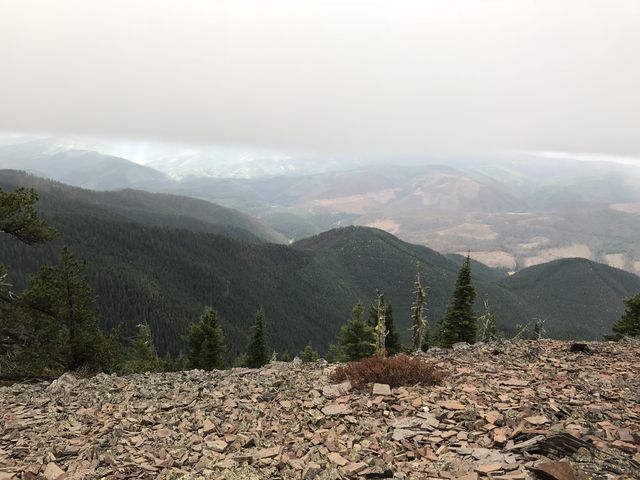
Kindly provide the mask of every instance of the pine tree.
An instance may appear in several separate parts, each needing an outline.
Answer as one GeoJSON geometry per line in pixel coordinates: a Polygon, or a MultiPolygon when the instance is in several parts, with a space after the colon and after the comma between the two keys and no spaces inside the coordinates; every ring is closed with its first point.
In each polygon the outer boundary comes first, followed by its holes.
{"type": "Polygon", "coordinates": [[[425,326],[422,339],[421,350],[424,352],[428,351],[431,347],[436,346],[438,342],[429,325],[425,323],[425,326]]]}
{"type": "Polygon", "coordinates": [[[346,324],[342,326],[339,338],[340,350],[340,360],[345,361],[353,361],[373,355],[374,351],[374,337],[373,330],[363,318],[364,308],[362,304],[358,304],[353,308],[352,317],[346,324]]]}
{"type": "Polygon", "coordinates": [[[399,335],[395,329],[395,324],[394,322],[392,305],[387,302],[385,310],[385,326],[387,334],[385,339],[386,351],[388,355],[394,355],[400,353],[402,350],[402,345],[400,341],[399,335]]]}
{"type": "Polygon", "coordinates": [[[340,347],[334,343],[331,343],[327,349],[324,355],[325,360],[329,363],[335,363],[341,360],[341,356],[340,347]]]}
{"type": "MultiPolygon", "coordinates": [[[[17,305],[18,296],[12,291],[12,286],[8,279],[8,273],[5,267],[0,263],[0,371],[10,370],[17,372],[35,372],[41,370],[47,363],[46,358],[48,352],[36,345],[34,339],[30,312],[17,305]]],[[[19,188],[14,192],[5,192],[0,189],[0,234],[6,234],[25,244],[33,244],[45,242],[55,236],[55,230],[46,224],[38,215],[35,208],[39,196],[32,190],[19,188]]],[[[53,330],[52,334],[60,333],[53,330]]]]}
{"type": "Polygon", "coordinates": [[[413,301],[411,309],[411,327],[413,343],[413,351],[417,352],[421,350],[426,350],[430,347],[430,342],[428,338],[428,326],[424,314],[424,306],[426,302],[426,296],[427,290],[422,286],[420,276],[420,265],[418,261],[416,267],[416,278],[414,282],[413,297],[413,301]]]}
{"type": "Polygon", "coordinates": [[[160,370],[160,361],[157,354],[152,337],[151,330],[148,324],[144,323],[137,325],[136,335],[129,350],[128,358],[126,363],[125,372],[129,373],[144,372],[156,372],[160,370]]]}
{"type": "Polygon", "coordinates": [[[256,313],[255,322],[251,329],[251,336],[247,350],[247,367],[252,368],[259,368],[268,363],[270,358],[269,350],[266,341],[266,328],[264,316],[264,312],[261,307],[256,313]]]}
{"type": "Polygon", "coordinates": [[[24,188],[19,188],[14,192],[5,192],[0,189],[0,233],[7,233],[23,243],[30,244],[40,243],[52,239],[55,234],[55,230],[49,226],[39,217],[35,208],[39,196],[32,190],[28,190],[24,188]]]}
{"type": "Polygon", "coordinates": [[[292,360],[291,356],[287,350],[286,350],[280,354],[279,357],[279,361],[284,362],[291,362],[292,360]]]}
{"type": "Polygon", "coordinates": [[[21,304],[33,313],[35,318],[36,330],[41,330],[44,325],[46,331],[36,331],[35,336],[51,335],[53,328],[59,333],[48,341],[53,352],[62,353],[63,358],[57,358],[65,370],[83,369],[97,371],[105,369],[108,361],[104,336],[98,326],[98,317],[96,307],[96,297],[88,282],[85,264],[77,260],[69,248],[64,246],[59,266],[43,266],[21,297],[21,304]],[[51,344],[62,341],[63,345],[51,344]]]}
{"type": "Polygon", "coordinates": [[[484,299],[484,308],[485,312],[483,316],[478,319],[481,321],[481,325],[480,340],[483,342],[490,342],[498,340],[500,337],[498,330],[496,321],[495,314],[489,303],[489,299],[484,299]]]}
{"type": "Polygon", "coordinates": [[[319,359],[319,354],[313,348],[310,341],[308,343],[304,350],[300,353],[299,357],[303,363],[313,363],[319,359]]]}
{"type": "Polygon", "coordinates": [[[247,352],[239,354],[234,360],[233,365],[234,368],[247,368],[248,366],[248,361],[247,352]]]}
{"type": "Polygon", "coordinates": [[[224,353],[225,349],[223,333],[219,321],[217,313],[209,307],[205,307],[202,315],[199,321],[191,326],[188,332],[186,340],[187,346],[187,356],[189,364],[192,368],[196,368],[205,370],[224,369],[224,353]]]}
{"type": "Polygon", "coordinates": [[[445,315],[440,325],[439,340],[442,346],[449,349],[454,343],[461,342],[466,342],[471,344],[476,341],[476,317],[473,311],[473,306],[475,298],[475,290],[471,282],[471,276],[470,257],[468,254],[458,274],[453,296],[449,302],[445,315]]]}
{"type": "Polygon", "coordinates": [[[636,337],[640,336],[640,293],[639,293],[632,297],[624,300],[625,307],[625,311],[621,318],[612,325],[613,334],[606,336],[605,339],[610,340],[619,340],[626,336],[632,337],[636,337]]]}

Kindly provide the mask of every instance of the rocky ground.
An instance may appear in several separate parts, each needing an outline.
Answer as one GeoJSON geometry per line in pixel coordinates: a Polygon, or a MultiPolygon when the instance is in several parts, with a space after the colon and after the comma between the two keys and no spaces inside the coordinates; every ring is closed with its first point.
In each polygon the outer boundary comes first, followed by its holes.
{"type": "Polygon", "coordinates": [[[558,341],[522,342],[458,347],[452,351],[434,351],[428,355],[449,372],[443,385],[427,388],[412,386],[390,390],[387,385],[374,385],[362,392],[353,391],[349,384],[332,385],[329,378],[333,366],[275,363],[259,370],[236,369],[222,372],[194,371],[121,377],[102,375],[83,380],[67,374],[52,383],[18,384],[0,388],[0,479],[23,478],[69,479],[114,478],[336,479],[351,478],[446,479],[519,479],[640,478],[640,341],[588,344],[589,352],[569,352],[570,344],[558,341]]]}

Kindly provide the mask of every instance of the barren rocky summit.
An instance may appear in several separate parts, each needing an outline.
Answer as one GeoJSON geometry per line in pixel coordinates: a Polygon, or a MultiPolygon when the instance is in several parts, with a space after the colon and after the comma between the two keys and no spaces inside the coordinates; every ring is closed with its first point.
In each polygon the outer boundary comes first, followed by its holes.
{"type": "Polygon", "coordinates": [[[547,340],[507,342],[496,344],[458,345],[451,351],[435,350],[425,354],[448,372],[442,385],[432,387],[410,386],[392,389],[385,385],[371,385],[364,391],[355,391],[348,383],[332,384],[329,377],[334,367],[321,361],[315,364],[273,363],[259,370],[200,371],[118,376],[100,375],[85,379],[66,374],[52,383],[16,384],[0,388],[0,479],[26,478],[67,479],[119,478],[332,479],[353,478],[442,479],[579,479],[640,478],[640,342],[590,343],[573,351],[569,342],[547,340]]]}

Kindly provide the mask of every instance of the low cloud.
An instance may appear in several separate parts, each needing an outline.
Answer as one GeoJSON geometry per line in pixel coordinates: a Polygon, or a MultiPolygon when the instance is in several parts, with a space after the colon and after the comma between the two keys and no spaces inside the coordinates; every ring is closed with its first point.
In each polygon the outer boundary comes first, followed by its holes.
{"type": "Polygon", "coordinates": [[[55,1],[7,0],[0,7],[0,56],[3,65],[0,80],[0,129],[158,139],[172,142],[255,145],[281,149],[411,154],[508,150],[597,152],[608,155],[637,156],[640,152],[640,94],[640,3],[634,0],[609,2],[519,0],[486,1],[276,0],[107,1],[61,0],[55,1]]]}

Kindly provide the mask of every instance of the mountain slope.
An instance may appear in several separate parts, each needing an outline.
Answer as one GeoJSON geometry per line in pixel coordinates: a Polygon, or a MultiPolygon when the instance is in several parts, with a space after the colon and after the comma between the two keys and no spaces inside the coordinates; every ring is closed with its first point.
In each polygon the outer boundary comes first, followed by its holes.
{"type": "Polygon", "coordinates": [[[617,318],[622,313],[620,299],[630,297],[640,291],[640,276],[581,258],[559,260],[525,269],[505,279],[501,284],[530,305],[531,313],[546,322],[546,329],[551,336],[565,338],[593,338],[594,333],[600,336],[609,332],[612,318],[617,318]]]}
{"type": "Polygon", "coordinates": [[[166,175],[149,167],[143,166],[123,158],[103,154],[93,151],[64,147],[49,139],[43,139],[8,145],[0,145],[0,168],[23,170],[70,185],[99,190],[130,188],[147,189],[153,191],[163,190],[171,184],[171,179],[166,175]]]}
{"type": "Polygon", "coordinates": [[[261,221],[242,212],[193,198],[166,194],[154,194],[130,189],[117,191],[94,191],[73,187],[32,176],[16,171],[0,170],[0,188],[11,189],[18,185],[36,189],[40,194],[40,209],[45,215],[51,212],[65,212],[88,213],[113,219],[128,220],[143,224],[176,228],[186,228],[194,231],[221,234],[244,241],[259,242],[286,243],[287,239],[261,221]]]}
{"type": "MultiPolygon", "coordinates": [[[[27,275],[43,264],[55,261],[62,245],[67,243],[87,262],[91,281],[98,293],[104,324],[109,327],[123,321],[131,332],[139,322],[149,322],[161,352],[179,353],[186,328],[201,312],[204,305],[211,305],[221,313],[231,359],[244,348],[254,312],[260,304],[266,310],[271,348],[298,352],[310,339],[321,351],[333,340],[356,302],[371,303],[377,287],[383,289],[388,301],[393,304],[397,330],[406,342],[409,336],[409,312],[416,261],[420,262],[424,284],[429,286],[427,316],[432,325],[442,316],[454,285],[459,263],[425,247],[408,244],[388,233],[374,228],[350,227],[332,230],[297,242],[290,246],[270,244],[253,244],[214,234],[137,223],[123,214],[124,209],[92,203],[91,191],[54,187],[50,196],[43,190],[42,210],[45,217],[59,232],[58,240],[36,247],[26,247],[9,238],[0,238],[0,262],[10,267],[10,279],[19,287],[26,285],[27,275]]],[[[528,269],[505,279],[484,268],[474,270],[473,280],[478,292],[476,310],[480,314],[483,298],[488,297],[496,311],[499,325],[510,335],[534,317],[545,318],[548,334],[559,337],[596,338],[609,331],[610,325],[618,319],[623,309],[622,299],[640,290],[640,278],[622,271],[588,261],[563,260],[528,269]]]]}

